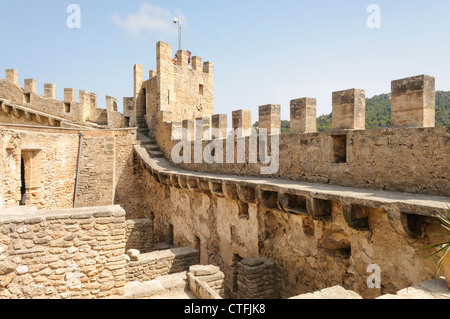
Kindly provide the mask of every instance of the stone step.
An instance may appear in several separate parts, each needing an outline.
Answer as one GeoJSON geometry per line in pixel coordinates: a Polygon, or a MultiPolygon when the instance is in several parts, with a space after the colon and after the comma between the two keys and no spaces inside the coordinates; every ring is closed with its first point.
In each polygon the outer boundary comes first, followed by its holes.
{"type": "Polygon", "coordinates": [[[137,119],[136,117],[136,121],[139,125],[140,124],[147,126],[147,122],[146,122],[145,118],[138,117],[137,119]]]}
{"type": "Polygon", "coordinates": [[[154,143],[150,143],[152,144],[146,144],[146,147],[148,151],[160,151],[160,149],[158,145],[154,143]]]}
{"type": "Polygon", "coordinates": [[[150,151],[148,152],[151,157],[158,158],[162,158],[164,157],[164,153],[160,151],[150,151]]]}
{"type": "Polygon", "coordinates": [[[149,129],[148,128],[144,128],[138,127],[138,132],[146,136],[148,136],[149,132],[149,129]]]}
{"type": "Polygon", "coordinates": [[[137,142],[141,144],[142,145],[156,144],[156,142],[152,139],[146,135],[138,131],[137,136],[137,142]]]}
{"type": "Polygon", "coordinates": [[[176,292],[182,292],[188,288],[187,273],[182,271],[181,273],[177,273],[159,277],[153,280],[145,282],[128,282],[125,287],[125,295],[120,298],[127,299],[136,299],[151,298],[158,295],[161,296],[161,295],[176,292]]]}

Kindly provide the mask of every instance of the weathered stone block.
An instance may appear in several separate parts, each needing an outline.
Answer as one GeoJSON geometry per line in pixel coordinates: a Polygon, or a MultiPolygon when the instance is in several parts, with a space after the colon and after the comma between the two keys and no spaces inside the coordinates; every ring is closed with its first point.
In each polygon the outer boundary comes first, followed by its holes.
{"type": "Polygon", "coordinates": [[[226,114],[217,114],[212,116],[212,126],[213,130],[212,134],[220,134],[220,136],[216,136],[213,138],[227,139],[228,119],[226,114]]]}
{"type": "Polygon", "coordinates": [[[195,121],[195,139],[198,140],[210,140],[211,138],[211,117],[197,117],[195,121]]]}
{"type": "Polygon", "coordinates": [[[183,134],[182,139],[186,141],[193,141],[194,139],[194,132],[195,124],[194,120],[183,120],[182,122],[183,134]]]}
{"type": "Polygon", "coordinates": [[[351,89],[346,91],[333,92],[332,101],[333,106],[332,117],[332,129],[342,129],[361,130],[365,129],[365,91],[360,89],[351,89]]]}
{"type": "Polygon", "coordinates": [[[36,80],[34,79],[25,79],[24,82],[24,91],[27,93],[36,93],[36,80]]]}
{"type": "Polygon", "coordinates": [[[193,57],[192,58],[192,68],[193,70],[197,70],[202,71],[202,59],[200,57],[196,56],[195,56],[193,57]]]}
{"type": "Polygon", "coordinates": [[[18,70],[14,69],[7,69],[5,72],[5,79],[6,81],[10,81],[17,84],[18,82],[18,70]]]}
{"type": "Polygon", "coordinates": [[[238,137],[243,137],[252,135],[251,134],[252,123],[251,120],[251,111],[249,110],[238,110],[232,112],[232,127],[238,137]]]}
{"type": "Polygon", "coordinates": [[[392,81],[391,90],[392,91],[391,124],[394,127],[435,127],[435,78],[427,75],[418,76],[392,81]]]}
{"type": "Polygon", "coordinates": [[[316,98],[309,98],[305,97],[300,99],[292,100],[290,104],[290,117],[291,121],[290,132],[293,133],[306,133],[317,132],[316,103],[316,98]]]}
{"type": "Polygon", "coordinates": [[[45,83],[44,86],[44,97],[46,98],[55,99],[56,97],[56,88],[55,84],[51,83],[45,83]]]}
{"type": "Polygon", "coordinates": [[[270,105],[259,106],[259,130],[263,129],[267,130],[267,134],[271,135],[274,134],[280,134],[281,130],[281,109],[280,105],[268,104],[270,105]]]}

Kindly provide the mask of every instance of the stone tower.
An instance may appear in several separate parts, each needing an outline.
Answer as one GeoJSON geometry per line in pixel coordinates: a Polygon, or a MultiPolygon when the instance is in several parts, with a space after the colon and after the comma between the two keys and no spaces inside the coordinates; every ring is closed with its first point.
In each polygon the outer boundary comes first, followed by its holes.
{"type": "Polygon", "coordinates": [[[149,72],[149,79],[144,81],[142,65],[134,65],[134,97],[124,99],[124,115],[131,125],[139,127],[142,132],[149,130],[150,136],[155,126],[158,112],[165,111],[170,117],[170,122],[181,122],[185,120],[191,120],[201,117],[211,117],[214,112],[214,65],[210,62],[202,62],[202,58],[195,56],[191,57],[190,52],[181,50],[177,52],[174,59],[172,46],[162,42],[158,42],[156,47],[157,57],[157,70],[149,72]]]}

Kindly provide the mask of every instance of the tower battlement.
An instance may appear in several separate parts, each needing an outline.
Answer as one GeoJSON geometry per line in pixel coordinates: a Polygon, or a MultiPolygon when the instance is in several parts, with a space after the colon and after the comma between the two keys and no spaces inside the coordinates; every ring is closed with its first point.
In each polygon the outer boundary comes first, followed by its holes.
{"type": "Polygon", "coordinates": [[[64,88],[64,99],[60,100],[56,99],[56,85],[53,83],[44,83],[44,95],[37,94],[37,83],[36,79],[30,78],[24,79],[24,84],[23,89],[18,82],[18,70],[14,69],[7,69],[5,72],[5,80],[0,79],[0,95],[1,103],[5,105],[3,113],[0,110],[0,121],[4,123],[15,123],[19,122],[22,124],[37,125],[64,126],[83,125],[99,127],[118,128],[124,125],[123,118],[121,114],[117,112],[117,101],[113,97],[106,96],[106,108],[97,108],[97,94],[81,90],[79,92],[79,102],[76,101],[76,90],[72,88],[64,88]],[[11,108],[14,110],[13,112],[18,120],[11,119],[6,111],[11,108]]]}

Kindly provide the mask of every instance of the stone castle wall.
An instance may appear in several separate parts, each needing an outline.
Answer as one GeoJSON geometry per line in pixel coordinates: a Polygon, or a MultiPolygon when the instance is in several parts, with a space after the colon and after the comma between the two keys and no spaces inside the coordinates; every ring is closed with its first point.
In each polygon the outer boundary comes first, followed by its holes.
{"type": "MultiPolygon", "coordinates": [[[[389,128],[383,129],[312,133],[299,134],[295,133],[276,136],[279,144],[279,168],[275,174],[261,174],[261,169],[271,167],[260,162],[251,162],[249,158],[258,152],[251,154],[249,137],[232,140],[218,140],[222,150],[221,163],[207,163],[203,160],[199,163],[195,163],[195,156],[204,157],[208,147],[216,143],[212,140],[189,142],[183,150],[185,154],[190,151],[190,163],[182,162],[176,166],[192,171],[249,176],[264,176],[306,182],[385,190],[446,196],[450,194],[449,176],[447,157],[449,151],[450,127],[437,127],[435,128],[389,128]],[[346,159],[337,162],[335,145],[338,141],[342,143],[346,159]],[[242,162],[238,162],[237,153],[243,150],[242,162]],[[231,163],[226,163],[227,153],[235,160],[231,163]],[[231,153],[227,149],[227,143],[231,143],[231,153]],[[200,153],[196,151],[196,145],[200,145],[200,153]]],[[[167,159],[172,160],[172,151],[180,140],[168,140],[169,130],[160,129],[158,140],[160,147],[165,153],[167,159]]],[[[267,143],[269,150],[273,139],[269,136],[267,143]]],[[[218,147],[214,151],[219,154],[218,147]]]]}
{"type": "MultiPolygon", "coordinates": [[[[0,191],[1,201],[0,207],[5,208],[19,206],[21,198],[22,173],[21,168],[21,157],[25,160],[26,205],[33,205],[42,210],[70,208],[74,205],[75,188],[80,138],[80,130],[49,128],[50,129],[13,126],[3,126],[0,130],[0,138],[1,164],[0,179],[2,186],[0,191]]],[[[136,198],[143,196],[142,192],[130,191],[134,186],[133,152],[132,147],[135,142],[136,131],[131,129],[120,130],[84,131],[80,163],[76,203],[77,207],[84,207],[112,205],[117,199],[133,212],[132,205],[139,207],[139,202],[136,198]]]]}
{"type": "Polygon", "coordinates": [[[233,111],[230,124],[226,114],[208,115],[198,120],[185,119],[181,124],[173,120],[174,112],[164,111],[157,113],[157,130],[155,138],[166,158],[179,167],[192,171],[251,176],[264,176],[306,182],[405,192],[449,196],[450,190],[447,158],[449,153],[450,127],[434,127],[435,107],[434,98],[434,77],[424,75],[392,81],[392,128],[365,130],[365,91],[357,88],[333,93],[333,130],[325,132],[316,133],[316,101],[310,97],[291,101],[291,120],[292,126],[290,134],[280,134],[280,105],[270,105],[259,106],[259,132],[265,132],[266,143],[261,135],[251,134],[252,123],[251,112],[247,110],[233,111]],[[222,136],[218,138],[218,132],[222,132],[222,136]]]}
{"type": "MultiPolygon", "coordinates": [[[[1,227],[0,256],[3,260],[0,294],[7,297],[36,297],[54,294],[59,297],[98,297],[121,292],[125,279],[124,261],[119,256],[128,247],[147,251],[153,243],[168,242],[177,247],[192,246],[199,251],[200,264],[218,265],[225,275],[223,290],[227,296],[239,297],[239,275],[243,296],[254,296],[266,273],[244,267],[247,258],[266,258],[272,261],[269,274],[276,276],[276,295],[288,297],[337,285],[356,291],[364,297],[377,297],[424,281],[435,275],[435,263],[427,260],[429,254],[420,248],[436,241],[432,234],[440,230],[435,211],[450,195],[447,155],[449,151],[450,131],[448,127],[434,128],[434,77],[422,76],[392,81],[392,128],[365,131],[365,90],[355,89],[333,92],[333,131],[316,133],[315,99],[304,98],[291,101],[291,134],[278,136],[280,125],[280,105],[267,105],[260,107],[258,130],[268,129],[268,155],[273,156],[279,141],[278,166],[274,173],[261,174],[261,148],[251,148],[250,144],[258,145],[258,138],[250,136],[252,126],[251,111],[234,110],[229,128],[226,114],[213,115],[214,65],[192,57],[192,68],[188,67],[187,52],[179,51],[174,66],[172,47],[161,42],[157,46],[157,71],[151,71],[145,82],[141,65],[134,66],[134,97],[124,99],[124,122],[148,131],[170,162],[144,156],[135,129],[93,130],[46,128],[41,126],[118,125],[121,115],[115,113],[115,99],[107,96],[107,110],[97,109],[96,94],[80,91],[80,101],[76,104],[74,89],[65,90],[64,102],[54,100],[54,86],[46,84],[45,97],[36,94],[36,81],[27,79],[23,90],[17,83],[17,70],[7,70],[6,80],[0,80],[0,117],[16,123],[41,124],[37,128],[4,124],[0,131],[0,208],[17,207],[21,196],[21,177],[25,176],[28,203],[44,210],[73,207],[79,135],[84,131],[77,201],[77,206],[120,205],[126,212],[126,218],[136,220],[126,223],[124,212],[76,212],[38,215],[36,219],[24,220],[0,214],[1,227]],[[98,276],[91,266],[82,271],[83,289],[72,291],[61,280],[64,270],[51,258],[92,264],[89,253],[94,254],[99,246],[99,255],[110,257],[108,271],[98,276]],[[212,158],[219,160],[219,144],[223,146],[223,160],[231,156],[233,163],[207,162],[195,151],[211,145],[211,128],[227,133],[230,128],[239,131],[238,136],[218,141],[209,151],[212,158]],[[182,152],[192,163],[175,163],[172,151],[182,138],[177,130],[181,127],[187,129],[189,137],[182,152]],[[382,289],[369,289],[366,282],[368,265],[379,265],[382,272],[382,289]],[[94,235],[104,241],[117,240],[117,244],[96,243],[94,235]],[[273,180],[273,185],[266,181],[254,185],[262,175],[273,180]],[[215,173],[209,179],[195,172],[215,173]],[[344,191],[330,186],[352,187],[344,191]],[[177,174],[183,167],[189,174],[177,174]],[[246,270],[249,278],[241,279],[246,270]],[[20,168],[24,158],[24,174],[20,168]],[[416,196],[430,194],[426,199],[416,196]],[[90,247],[81,243],[85,238],[90,247]]],[[[153,273],[152,262],[128,264],[131,278],[141,278],[142,272],[153,273]]],[[[270,282],[264,289],[268,295],[275,293],[270,282]]]]}
{"type": "Polygon", "coordinates": [[[138,261],[131,261],[127,263],[126,268],[127,273],[126,278],[127,282],[132,281],[138,281],[143,282],[152,280],[158,277],[176,273],[188,271],[190,266],[198,263],[199,259],[199,254],[196,249],[189,247],[184,247],[180,248],[176,248],[167,250],[157,251],[149,253],[141,254],[138,261]]]}
{"type": "Polygon", "coordinates": [[[435,276],[437,260],[426,260],[430,253],[421,248],[436,241],[434,234],[440,230],[439,221],[433,217],[422,217],[423,234],[417,238],[399,232],[384,209],[370,209],[367,214],[367,227],[357,229],[350,227],[346,219],[342,202],[330,200],[330,216],[317,219],[306,213],[300,214],[286,212],[278,208],[270,208],[259,202],[242,206],[240,201],[161,184],[144,170],[144,191],[147,195],[144,199],[154,215],[154,241],[165,241],[173,226],[173,241],[175,247],[189,246],[198,248],[200,252],[200,263],[216,265],[226,274],[225,290],[232,293],[237,283],[238,264],[242,259],[263,257],[275,262],[276,288],[280,297],[284,298],[325,288],[335,285],[341,285],[360,294],[366,298],[373,298],[385,293],[393,293],[398,290],[424,281],[435,276]],[[367,288],[368,265],[376,264],[380,266],[383,285],[382,289],[371,289],[367,288]]]}
{"type": "Polygon", "coordinates": [[[54,84],[48,83],[44,84],[44,95],[37,94],[36,80],[32,79],[25,79],[23,89],[18,82],[18,70],[10,69],[6,71],[5,80],[0,79],[0,119],[1,123],[21,124],[48,126],[61,126],[65,127],[75,125],[97,125],[112,128],[118,128],[122,127],[124,123],[122,114],[117,111],[117,99],[109,96],[106,97],[106,108],[97,108],[97,95],[83,90],[79,91],[79,101],[76,103],[76,94],[75,89],[68,88],[64,89],[64,100],[60,100],[56,99],[56,88],[54,84]],[[11,111],[14,117],[11,119],[11,111]]]}
{"type": "Polygon", "coordinates": [[[2,185],[0,191],[2,198],[1,206],[5,208],[19,206],[21,199],[21,157],[25,159],[25,175],[27,192],[26,205],[36,205],[40,209],[73,208],[73,201],[77,163],[78,143],[79,139],[77,134],[67,134],[45,133],[5,129],[1,128],[0,133],[1,161],[3,168],[0,172],[0,178],[2,185]]]}
{"type": "Polygon", "coordinates": [[[126,222],[126,231],[127,243],[126,250],[132,249],[136,249],[142,253],[146,253],[151,251],[154,244],[153,235],[153,221],[148,218],[144,219],[128,219],[126,222]]]}
{"type": "Polygon", "coordinates": [[[171,112],[171,121],[180,122],[185,119],[193,119],[204,116],[211,116],[214,112],[214,65],[210,62],[202,62],[201,58],[196,56],[192,57],[190,66],[188,59],[188,52],[181,50],[176,53],[177,59],[175,64],[172,46],[162,42],[157,42],[157,63],[156,71],[150,71],[148,80],[144,80],[143,67],[139,65],[134,65],[134,97],[124,99],[124,117],[129,118],[131,125],[149,129],[152,137],[155,133],[157,122],[156,114],[161,111],[171,112]]]}
{"type": "Polygon", "coordinates": [[[101,298],[112,295],[120,295],[124,294],[125,278],[125,212],[118,206],[107,207],[63,210],[34,213],[25,215],[0,215],[0,297],[12,299],[61,298],[101,298]]]}

